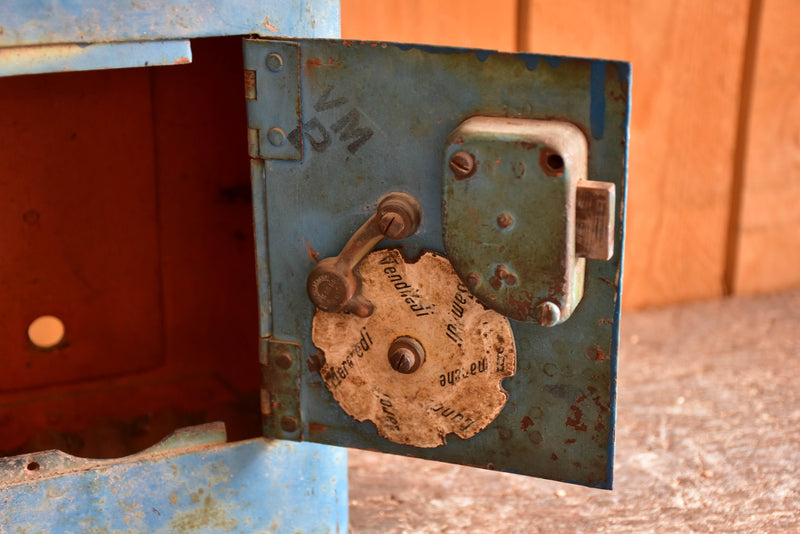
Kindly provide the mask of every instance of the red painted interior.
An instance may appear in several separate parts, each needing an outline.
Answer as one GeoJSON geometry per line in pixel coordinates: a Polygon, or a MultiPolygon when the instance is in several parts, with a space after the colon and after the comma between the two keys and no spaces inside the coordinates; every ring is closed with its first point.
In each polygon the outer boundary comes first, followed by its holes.
{"type": "Polygon", "coordinates": [[[245,409],[258,413],[257,395],[247,396],[259,387],[257,304],[240,37],[193,40],[194,63],[175,66],[0,78],[0,401],[0,451],[18,450],[38,431],[73,432],[84,430],[100,420],[127,419],[160,412],[201,413],[243,397],[254,399],[245,409]],[[67,330],[62,344],[50,351],[37,350],[27,339],[27,324],[45,313],[59,316],[67,330]]]}

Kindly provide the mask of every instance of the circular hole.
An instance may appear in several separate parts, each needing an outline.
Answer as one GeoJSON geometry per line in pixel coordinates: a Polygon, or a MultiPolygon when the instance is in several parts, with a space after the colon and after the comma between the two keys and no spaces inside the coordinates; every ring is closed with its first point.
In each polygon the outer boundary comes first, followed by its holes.
{"type": "Polygon", "coordinates": [[[50,349],[55,347],[63,340],[65,331],[64,323],[57,317],[49,315],[37,317],[29,326],[28,329],[28,338],[34,346],[40,349],[50,349]]]}
{"type": "Polygon", "coordinates": [[[40,467],[40,465],[35,461],[31,461],[27,466],[27,470],[30,471],[37,471],[40,467]]]}
{"type": "Polygon", "coordinates": [[[563,159],[559,154],[552,153],[547,156],[546,161],[547,164],[553,171],[558,172],[563,171],[564,163],[563,159]]]}

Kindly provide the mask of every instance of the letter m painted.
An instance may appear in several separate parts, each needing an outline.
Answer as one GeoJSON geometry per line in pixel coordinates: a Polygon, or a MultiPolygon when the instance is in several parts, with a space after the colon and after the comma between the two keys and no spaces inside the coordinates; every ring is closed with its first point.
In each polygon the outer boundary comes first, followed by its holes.
{"type": "Polygon", "coordinates": [[[353,140],[347,147],[348,151],[354,154],[373,136],[373,130],[367,127],[359,127],[359,122],[360,114],[358,110],[353,108],[344,116],[331,125],[331,129],[336,133],[340,134],[340,141],[346,141],[353,140]]]}

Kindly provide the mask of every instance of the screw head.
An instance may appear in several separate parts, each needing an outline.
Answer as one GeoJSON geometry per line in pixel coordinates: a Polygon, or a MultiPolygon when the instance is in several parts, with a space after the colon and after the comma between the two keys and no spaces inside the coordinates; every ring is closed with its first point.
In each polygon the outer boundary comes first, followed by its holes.
{"type": "Polygon", "coordinates": [[[476,169],[474,156],[468,152],[462,151],[458,151],[452,155],[449,162],[449,166],[456,179],[464,179],[473,175],[476,169]]]}
{"type": "Polygon", "coordinates": [[[415,339],[405,336],[401,336],[392,343],[389,348],[388,355],[389,363],[394,370],[403,374],[409,374],[417,371],[424,361],[425,354],[422,345],[415,339]]]}
{"type": "Polygon", "coordinates": [[[392,239],[400,239],[404,236],[405,224],[402,217],[395,213],[387,212],[381,218],[380,223],[380,227],[385,237],[392,239]]]}
{"type": "Polygon", "coordinates": [[[286,133],[282,128],[278,127],[274,127],[268,130],[267,135],[269,142],[274,146],[278,147],[284,144],[286,140],[286,133]]]}
{"type": "Polygon", "coordinates": [[[535,312],[535,317],[539,324],[542,326],[550,327],[555,325],[560,319],[560,309],[556,304],[550,301],[544,301],[537,306],[535,312]]]}
{"type": "Polygon", "coordinates": [[[268,69],[273,72],[278,72],[283,69],[284,63],[283,59],[280,54],[276,53],[269,53],[266,58],[266,64],[268,69]]]}
{"type": "Polygon", "coordinates": [[[288,433],[292,433],[297,431],[299,427],[299,424],[296,418],[289,416],[283,416],[281,419],[281,429],[288,433]]]}

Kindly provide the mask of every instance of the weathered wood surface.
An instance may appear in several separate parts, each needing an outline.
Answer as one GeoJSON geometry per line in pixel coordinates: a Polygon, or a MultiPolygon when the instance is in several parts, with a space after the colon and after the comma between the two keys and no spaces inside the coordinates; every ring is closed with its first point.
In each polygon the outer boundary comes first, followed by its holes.
{"type": "Polygon", "coordinates": [[[800,532],[800,360],[800,291],[782,294],[719,301],[624,315],[623,325],[615,490],[611,492],[481,470],[356,450],[350,452],[351,525],[354,533],[511,532],[628,532],[632,533],[697,532],[800,532]]]}

